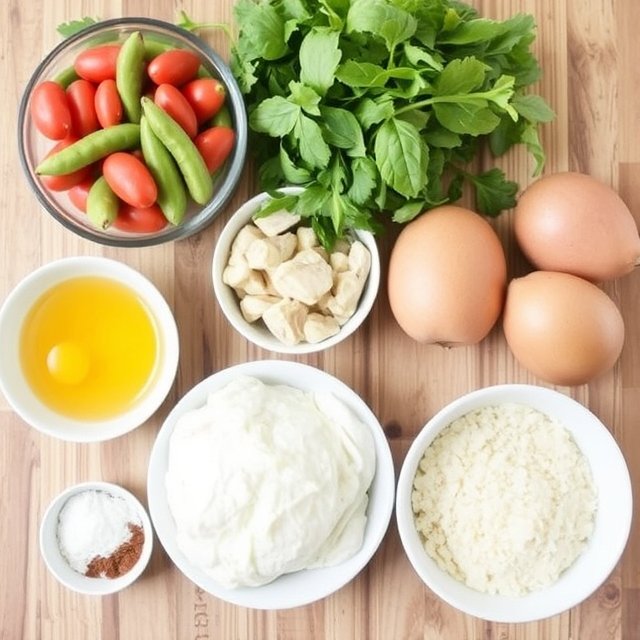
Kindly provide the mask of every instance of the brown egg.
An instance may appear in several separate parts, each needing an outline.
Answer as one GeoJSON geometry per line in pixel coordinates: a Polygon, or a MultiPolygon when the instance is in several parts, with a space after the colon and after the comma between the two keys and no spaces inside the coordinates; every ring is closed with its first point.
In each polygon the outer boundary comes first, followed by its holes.
{"type": "Polygon", "coordinates": [[[527,188],[520,198],[515,211],[514,227],[516,239],[524,254],[538,269],[571,273],[596,282],[609,280],[628,274],[640,261],[640,238],[636,224],[627,206],[613,189],[589,176],[578,173],[567,172],[549,175],[540,179],[527,188]]]}
{"type": "Polygon", "coordinates": [[[467,209],[454,206],[442,206],[425,213],[402,229],[391,253],[388,275],[388,290],[391,309],[401,328],[411,337],[419,342],[436,343],[452,346],[478,343],[487,335],[500,315],[506,287],[506,264],[504,252],[500,241],[490,224],[479,215],[467,209]]]}
{"type": "Polygon", "coordinates": [[[614,302],[597,286],[577,276],[556,272],[536,271],[523,277],[512,280],[508,287],[503,319],[503,329],[508,344],[515,358],[527,369],[541,379],[554,384],[571,386],[585,383],[611,368],[620,355],[624,340],[624,327],[622,317],[614,302]]]}

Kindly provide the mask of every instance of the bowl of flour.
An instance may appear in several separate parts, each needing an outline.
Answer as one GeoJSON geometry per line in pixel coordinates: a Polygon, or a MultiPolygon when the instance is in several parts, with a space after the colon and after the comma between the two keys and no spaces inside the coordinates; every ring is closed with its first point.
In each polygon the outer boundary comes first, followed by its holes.
{"type": "Polygon", "coordinates": [[[500,385],[481,389],[459,398],[436,414],[421,430],[409,450],[399,476],[396,499],[396,514],[401,541],[413,568],[428,587],[450,605],[479,618],[499,622],[523,622],[546,618],[571,608],[587,598],[606,580],[621,556],[629,534],[632,509],[631,485],[627,466],[617,444],[605,425],[580,403],[555,390],[529,385],[500,385]]]}

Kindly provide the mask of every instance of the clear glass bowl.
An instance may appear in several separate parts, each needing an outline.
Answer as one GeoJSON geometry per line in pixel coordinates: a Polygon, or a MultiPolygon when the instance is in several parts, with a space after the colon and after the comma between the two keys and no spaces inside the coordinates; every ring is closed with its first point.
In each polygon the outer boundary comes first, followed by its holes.
{"type": "Polygon", "coordinates": [[[227,64],[202,40],[186,30],[155,19],[129,17],[102,21],[61,42],[40,63],[29,80],[20,103],[18,125],[18,144],[20,160],[29,184],[44,209],[65,227],[82,237],[102,244],[123,247],[137,247],[155,245],[188,237],[204,229],[221,212],[236,188],[244,166],[247,144],[247,117],[241,92],[227,64]],[[226,101],[236,133],[235,147],[216,179],[212,198],[204,207],[191,202],[184,220],[179,226],[168,225],[162,230],[152,233],[133,233],[120,231],[112,227],[106,230],[96,229],[83,213],[71,203],[66,192],[50,191],[44,187],[34,169],[56,142],[47,139],[36,130],[29,112],[30,98],[34,89],[40,82],[55,78],[58,74],[72,66],[75,58],[81,51],[93,46],[124,41],[129,34],[139,30],[142,35],[162,44],[192,50],[200,56],[202,67],[226,86],[226,101]]]}

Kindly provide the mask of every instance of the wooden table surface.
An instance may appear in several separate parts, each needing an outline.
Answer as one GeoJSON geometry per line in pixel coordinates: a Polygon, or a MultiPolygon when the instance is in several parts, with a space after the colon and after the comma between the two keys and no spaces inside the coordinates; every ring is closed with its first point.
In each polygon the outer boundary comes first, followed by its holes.
{"type": "MultiPolygon", "coordinates": [[[[40,59],[60,38],[54,28],[61,22],[88,15],[102,18],[142,15],[174,21],[179,4],[168,0],[86,1],[3,0],[0,7],[0,67],[3,80],[0,137],[0,301],[29,272],[50,260],[73,255],[105,255],[136,267],[158,286],[175,312],[181,340],[180,370],[169,398],[153,418],[131,434],[103,444],[75,445],[39,435],[13,414],[4,397],[0,400],[0,637],[7,640],[49,638],[69,640],[163,639],[236,640],[288,639],[457,640],[638,640],[640,636],[640,524],[636,516],[623,560],[598,591],[573,610],[536,624],[493,624],[459,613],[428,591],[414,573],[401,548],[394,520],[370,565],[350,585],[313,606],[278,612],[259,612],[228,605],[199,590],[176,569],[158,543],[143,578],[121,594],[100,599],[78,595],[60,586],[48,573],[38,551],[39,520],[51,498],[71,483],[101,479],[122,484],[145,501],[147,460],[157,432],[171,405],[199,380],[231,364],[273,356],[246,343],[228,325],[214,301],[209,276],[213,248],[223,224],[232,211],[257,191],[250,167],[228,207],[212,226],[192,239],[164,246],[129,250],[107,248],[84,241],[62,228],[40,209],[19,168],[16,140],[18,102],[25,84],[40,59]]],[[[535,47],[545,73],[539,89],[557,112],[557,120],[542,131],[550,172],[569,169],[588,172],[617,188],[640,222],[640,66],[637,54],[640,1],[628,0],[477,0],[472,3],[485,15],[503,18],[522,11],[534,14],[539,26],[535,47]]],[[[514,362],[498,326],[480,346],[451,350],[415,344],[399,330],[390,312],[384,285],[367,323],[345,343],[322,354],[299,359],[337,376],[361,394],[385,427],[398,469],[416,431],[442,406],[465,392],[494,383],[539,382],[514,362]]],[[[626,345],[615,369],[587,386],[560,389],[588,405],[610,428],[626,456],[637,493],[640,488],[640,271],[605,287],[623,311],[627,332],[626,345]]],[[[229,21],[233,0],[187,0],[180,5],[196,20],[229,21]]],[[[512,178],[525,185],[530,181],[531,165],[520,150],[500,163],[512,178]]],[[[522,262],[509,238],[510,215],[505,213],[496,224],[507,249],[512,274],[522,262]]],[[[209,32],[204,37],[225,54],[229,47],[222,34],[209,32]]],[[[384,271],[392,238],[380,238],[384,271]]]]}

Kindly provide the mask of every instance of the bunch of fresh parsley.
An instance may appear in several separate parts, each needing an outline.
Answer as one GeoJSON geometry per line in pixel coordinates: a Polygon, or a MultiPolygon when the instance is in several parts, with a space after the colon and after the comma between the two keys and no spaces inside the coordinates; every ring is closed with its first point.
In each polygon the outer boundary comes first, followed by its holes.
{"type": "Polygon", "coordinates": [[[465,181],[474,189],[478,211],[492,216],[514,205],[517,185],[496,168],[478,175],[467,169],[486,139],[494,155],[501,155],[514,144],[524,143],[536,161],[536,174],[542,170],[544,158],[537,131],[538,123],[550,121],[555,115],[541,97],[524,92],[540,75],[539,66],[531,51],[535,27],[533,17],[521,14],[504,21],[481,18],[474,9],[454,0],[239,0],[233,9],[239,36],[233,46],[232,69],[246,98],[251,130],[258,135],[252,145],[260,162],[259,174],[262,187],[268,190],[291,184],[307,187],[301,197],[279,196],[271,206],[272,211],[285,206],[309,217],[326,245],[349,228],[376,229],[375,213],[388,211],[398,223],[407,222],[428,208],[459,199],[465,181]]]}

